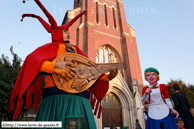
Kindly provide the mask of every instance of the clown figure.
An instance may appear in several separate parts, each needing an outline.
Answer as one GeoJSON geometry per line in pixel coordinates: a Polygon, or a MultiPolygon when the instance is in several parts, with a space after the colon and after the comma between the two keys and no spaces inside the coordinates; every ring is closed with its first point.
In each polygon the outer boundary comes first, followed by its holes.
{"type": "Polygon", "coordinates": [[[147,68],[144,73],[145,77],[145,80],[148,81],[149,85],[143,88],[142,93],[142,101],[144,102],[149,101],[150,105],[149,104],[148,116],[146,124],[146,129],[177,129],[175,117],[174,119],[174,115],[177,119],[179,115],[177,111],[173,109],[172,103],[171,102],[169,98],[167,87],[165,84],[160,84],[158,83],[159,79],[159,71],[156,69],[152,67],[148,68],[147,68]]]}

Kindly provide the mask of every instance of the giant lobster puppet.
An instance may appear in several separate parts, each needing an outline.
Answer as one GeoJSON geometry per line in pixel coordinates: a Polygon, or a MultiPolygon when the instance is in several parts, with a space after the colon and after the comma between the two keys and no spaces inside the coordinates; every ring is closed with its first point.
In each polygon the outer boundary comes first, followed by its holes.
{"type": "MultiPolygon", "coordinates": [[[[85,11],[84,11],[71,20],[68,24],[65,24],[61,26],[57,26],[57,24],[55,20],[52,16],[41,3],[39,0],[34,0],[37,4],[42,10],[47,17],[50,24],[50,25],[46,22],[39,16],[32,14],[23,14],[22,17],[22,21],[24,17],[30,17],[37,18],[41,23],[47,31],[49,33],[51,33],[52,38],[52,42],[44,45],[38,48],[26,57],[26,58],[23,65],[22,66],[19,74],[11,94],[9,105],[9,110],[7,111],[13,110],[14,104],[14,100],[17,98],[16,108],[14,113],[13,120],[17,119],[23,103],[23,99],[22,96],[27,89],[26,101],[26,105],[28,110],[31,106],[31,99],[33,91],[35,94],[34,105],[34,109],[36,112],[38,108],[41,100],[42,92],[42,84],[43,82],[41,73],[39,72],[43,61],[47,60],[50,61],[54,60],[56,56],[58,48],[58,44],[65,43],[63,40],[62,30],[68,30],[69,27],[80,17],[87,12],[85,11]]],[[[91,105],[94,110],[94,114],[95,116],[98,110],[98,119],[100,116],[101,111],[101,107],[100,103],[103,98],[107,92],[109,83],[107,82],[102,81],[98,80],[94,85],[94,86],[90,88],[91,95],[90,100],[91,105]]],[[[73,47],[76,47],[77,53],[83,55],[87,57],[79,48],[75,46],[73,47]]]]}

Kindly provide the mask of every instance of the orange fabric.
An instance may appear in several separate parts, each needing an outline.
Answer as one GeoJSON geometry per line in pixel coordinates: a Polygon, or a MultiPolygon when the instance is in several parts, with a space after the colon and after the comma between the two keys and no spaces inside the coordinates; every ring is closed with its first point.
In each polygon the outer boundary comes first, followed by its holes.
{"type": "Polygon", "coordinates": [[[40,70],[40,72],[53,73],[53,69],[56,63],[57,62],[44,61],[42,64],[42,66],[40,70]]]}
{"type": "Polygon", "coordinates": [[[52,87],[55,86],[52,76],[53,75],[46,75],[44,79],[45,84],[44,88],[52,87]]]}
{"type": "MultiPolygon", "coordinates": [[[[59,55],[67,52],[65,49],[66,46],[63,44],[59,44],[59,47],[57,52],[57,56],[59,56],[59,55]]],[[[74,49],[75,49],[75,48],[74,47],[74,49]]]]}
{"type": "Polygon", "coordinates": [[[110,81],[108,77],[110,75],[105,74],[99,78],[99,80],[104,81],[110,81]]]}
{"type": "MultiPolygon", "coordinates": [[[[53,73],[53,69],[56,63],[57,62],[44,61],[41,68],[40,72],[53,73]]],[[[46,75],[44,79],[45,84],[44,88],[52,87],[55,86],[53,79],[51,74],[47,75],[46,75]]],[[[66,46],[63,44],[59,44],[59,47],[57,52],[57,56],[59,56],[59,55],[67,52],[65,49],[66,46]]],[[[73,45],[72,47],[76,50],[76,49],[73,45]]]]}

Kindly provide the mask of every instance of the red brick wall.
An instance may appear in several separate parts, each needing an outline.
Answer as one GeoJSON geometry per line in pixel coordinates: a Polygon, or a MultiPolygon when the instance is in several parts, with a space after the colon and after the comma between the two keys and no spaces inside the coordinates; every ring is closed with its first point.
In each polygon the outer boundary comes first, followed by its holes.
{"type": "MultiPolygon", "coordinates": [[[[123,3],[121,2],[116,3],[116,0],[98,0],[98,6],[99,22],[97,25],[96,20],[96,3],[92,0],[83,0],[82,4],[82,8],[87,8],[87,17],[83,16],[82,19],[77,20],[69,29],[70,33],[70,38],[71,44],[78,45],[80,49],[84,50],[91,60],[95,61],[96,57],[96,53],[99,47],[105,45],[109,44],[110,45],[118,52],[122,60],[127,57],[128,58],[126,62],[128,62],[128,73],[125,74],[129,74],[130,78],[128,85],[131,85],[128,87],[132,87],[131,79],[136,79],[138,83],[139,87],[142,87],[143,85],[140,66],[138,51],[137,47],[136,38],[132,36],[131,35],[130,26],[127,25],[124,9],[123,3]],[[105,26],[105,18],[104,3],[106,4],[107,8],[107,14],[108,26],[105,26]],[[113,14],[112,10],[113,6],[115,11],[116,27],[117,27],[115,30],[114,25],[113,14]],[[78,28],[81,23],[85,24],[80,28],[78,28]],[[124,36],[123,36],[123,33],[129,34],[124,36]]],[[[75,16],[81,12],[81,10],[79,11],[75,11],[75,16]]]]}

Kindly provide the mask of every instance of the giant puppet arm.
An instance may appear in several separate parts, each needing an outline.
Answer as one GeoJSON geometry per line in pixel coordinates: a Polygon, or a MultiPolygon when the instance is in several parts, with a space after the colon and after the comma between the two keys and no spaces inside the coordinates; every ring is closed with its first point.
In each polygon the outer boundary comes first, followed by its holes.
{"type": "MultiPolygon", "coordinates": [[[[40,71],[41,72],[51,73],[55,73],[59,75],[66,80],[67,76],[68,78],[69,79],[73,79],[71,78],[75,76],[75,72],[72,68],[76,67],[74,66],[75,65],[69,62],[58,62],[44,61],[42,64],[40,71]]],[[[111,74],[104,74],[101,76],[100,76],[99,80],[104,81],[110,81],[111,79],[109,78],[114,77],[115,77],[117,73],[117,69],[113,68],[110,73],[111,74]]]]}
{"type": "Polygon", "coordinates": [[[66,81],[67,81],[67,82],[75,77],[75,70],[71,68],[73,67],[76,67],[73,63],[69,62],[57,62],[54,67],[53,70],[53,72],[60,76],[66,81]]]}
{"type": "MultiPolygon", "coordinates": [[[[75,65],[69,62],[55,62],[47,61],[47,60],[43,62],[41,67],[40,72],[53,73],[55,73],[63,78],[67,81],[70,79],[74,78],[75,76],[75,72],[72,68],[76,67],[75,66],[75,65]]],[[[110,74],[104,74],[101,76],[100,76],[99,80],[104,81],[109,81],[117,75],[117,70],[118,69],[114,68],[110,71],[110,74]]]]}
{"type": "MultiPolygon", "coordinates": [[[[73,63],[67,62],[53,62],[47,60],[43,62],[41,67],[40,72],[53,73],[55,73],[60,76],[66,80],[73,79],[71,78],[75,76],[75,71],[71,68],[75,68],[76,67],[73,63]]],[[[104,75],[100,77],[99,80],[105,81],[109,81],[113,79],[117,74],[118,72],[117,68],[113,68],[110,70],[110,74],[102,74],[104,75]]],[[[65,45],[64,44],[60,44],[59,47],[57,54],[58,55],[63,54],[61,53],[66,53],[65,49],[65,45]]],[[[76,47],[72,46],[77,52],[78,48],[76,50],[76,47]]]]}
{"type": "Polygon", "coordinates": [[[146,102],[149,98],[149,93],[151,93],[151,89],[148,87],[144,87],[142,91],[142,96],[141,100],[144,102],[146,102]]]}
{"type": "MultiPolygon", "coordinates": [[[[54,67],[53,69],[53,73],[55,73],[63,78],[68,82],[68,80],[73,79],[76,75],[76,73],[74,69],[71,69],[76,67],[76,65],[75,64],[68,62],[57,62],[54,67]]],[[[110,74],[106,75],[108,74],[104,74],[98,78],[102,81],[109,81],[113,79],[117,74],[118,70],[115,68],[113,68],[110,72],[110,74]]]]}

